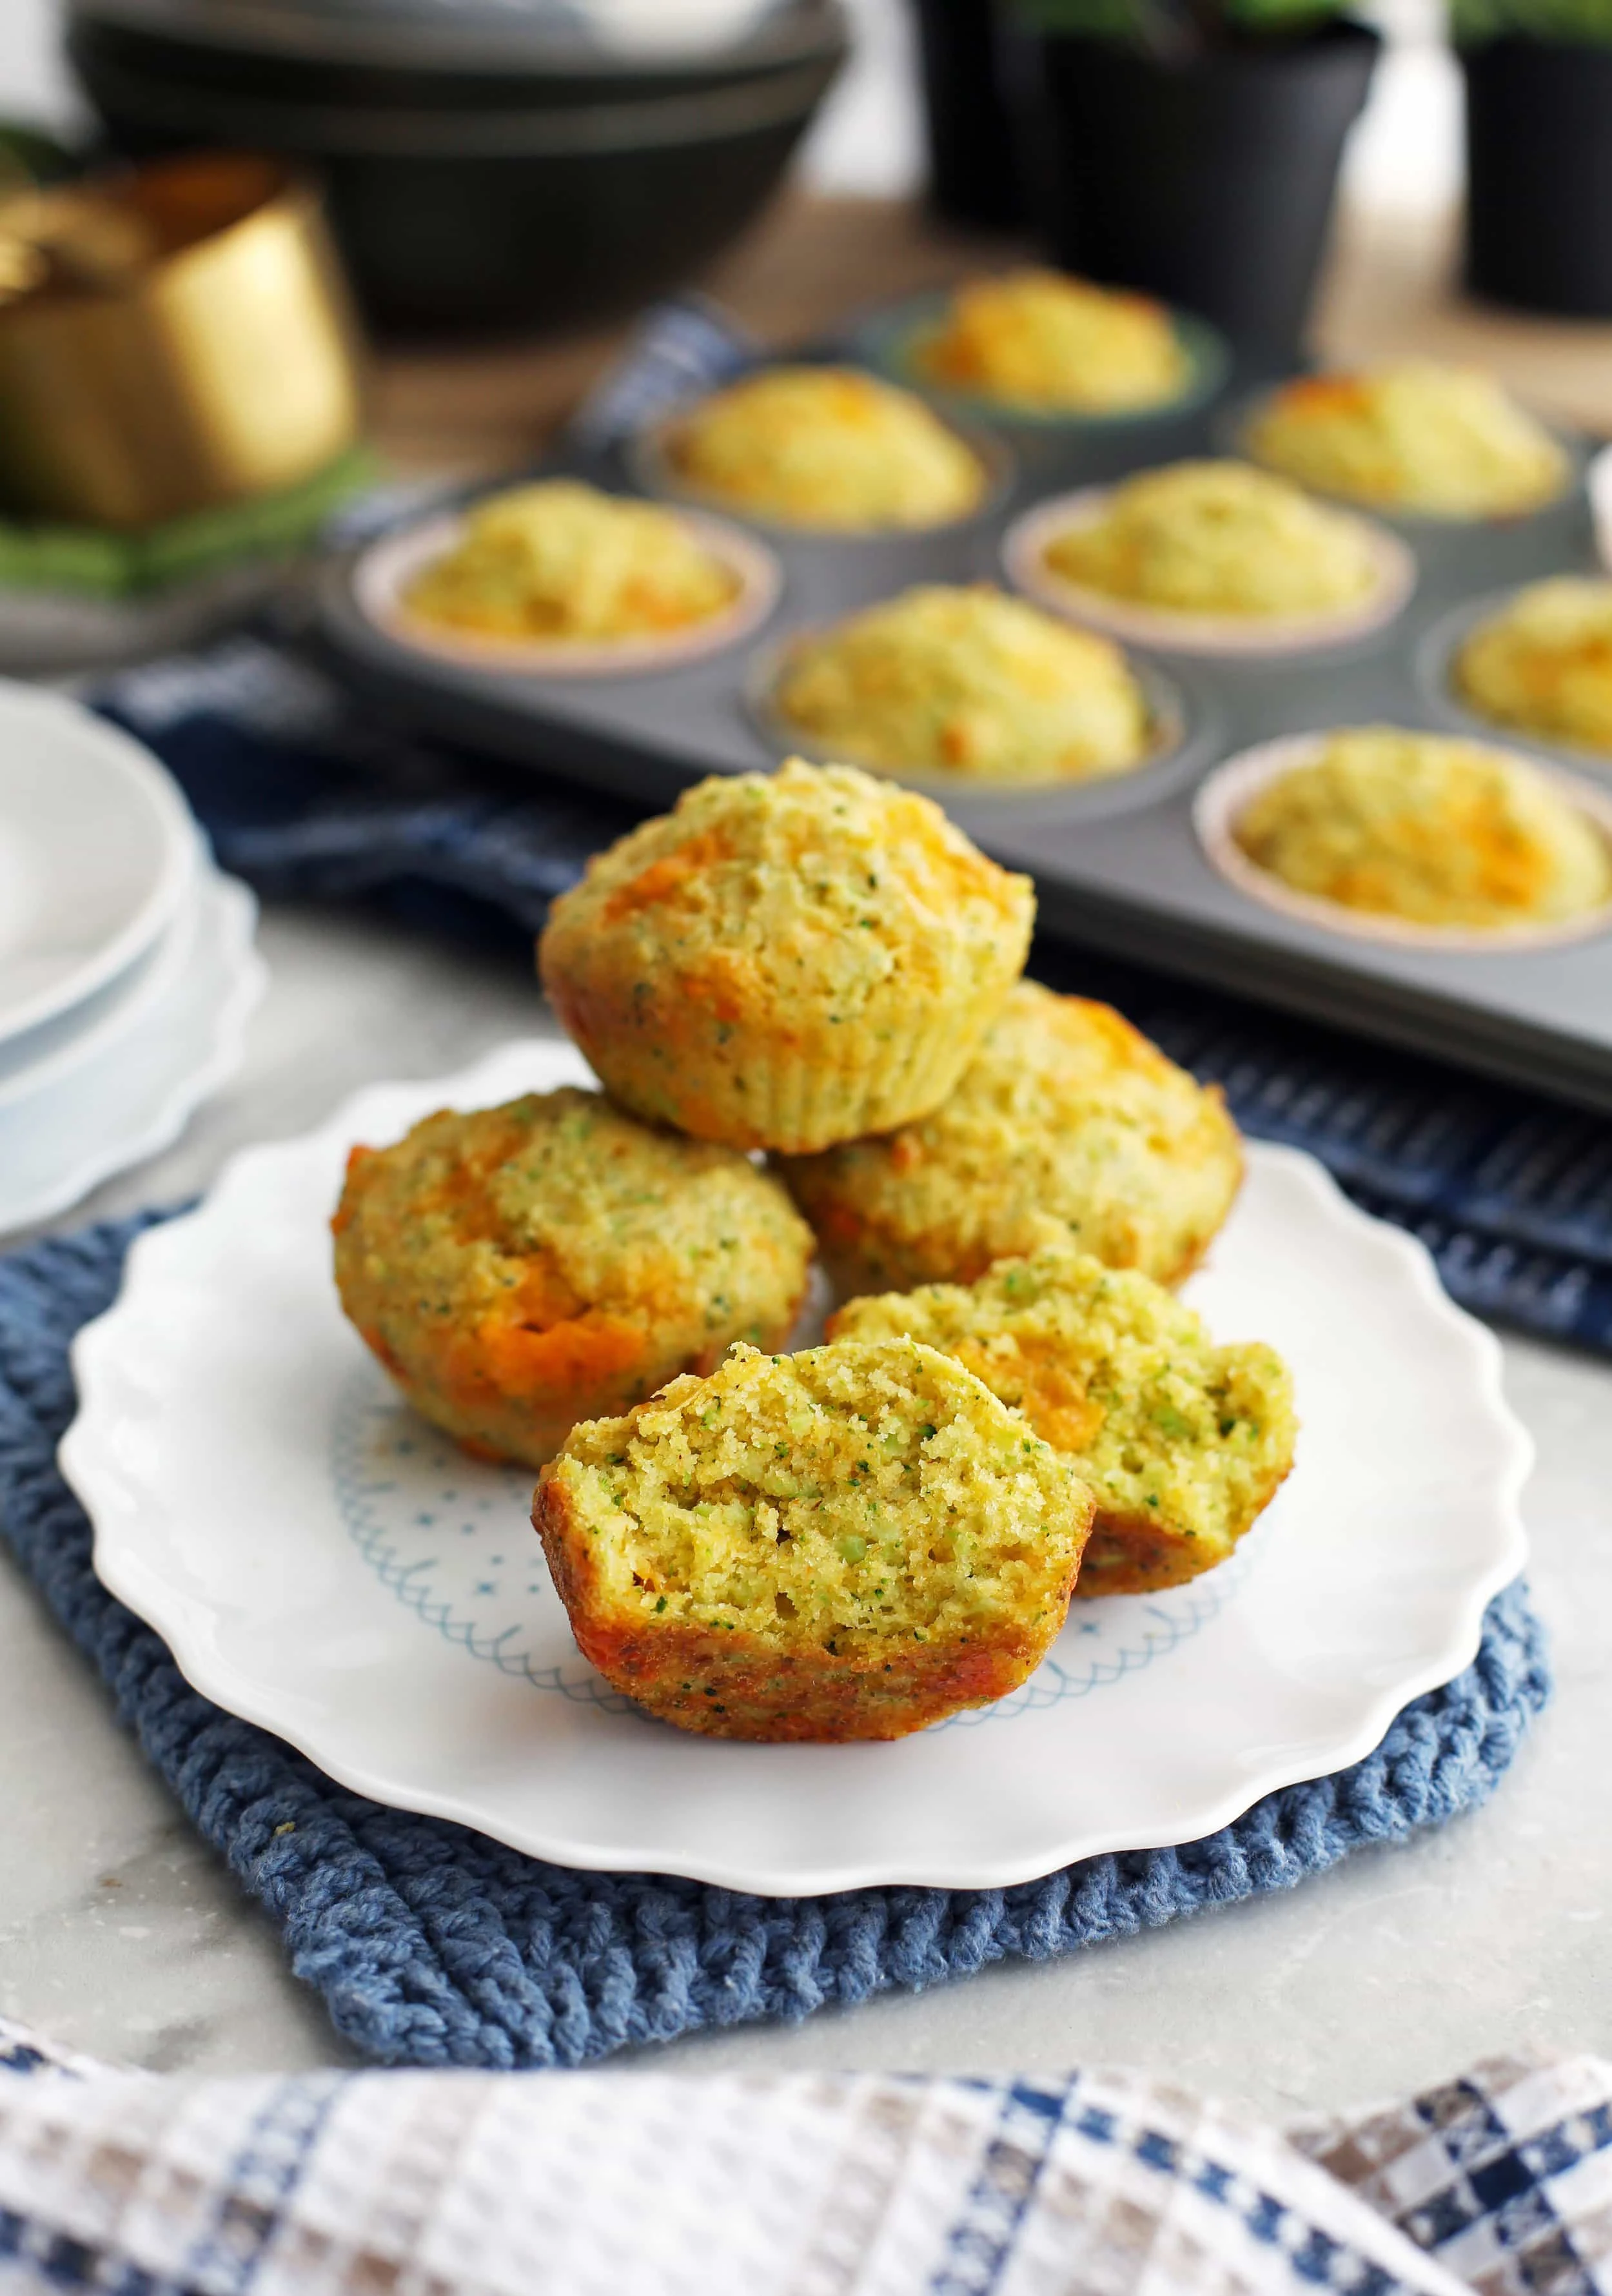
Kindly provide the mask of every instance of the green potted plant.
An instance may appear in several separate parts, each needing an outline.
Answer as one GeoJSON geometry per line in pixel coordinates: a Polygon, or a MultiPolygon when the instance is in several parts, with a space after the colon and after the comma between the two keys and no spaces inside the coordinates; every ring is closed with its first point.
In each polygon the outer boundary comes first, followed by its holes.
{"type": "Polygon", "coordinates": [[[1377,33],[1343,14],[1339,0],[1012,0],[1027,35],[1029,121],[1034,133],[1024,179],[1034,217],[1057,259],[1076,271],[1149,291],[1213,318],[1255,356],[1285,362],[1298,350],[1330,219],[1344,141],[1364,102],[1381,43],[1377,33]]]}
{"type": "Polygon", "coordinates": [[[1452,24],[1466,78],[1468,181],[1466,275],[1473,291],[1498,301],[1551,314],[1612,317],[1612,0],[1452,0],[1452,24]]]}

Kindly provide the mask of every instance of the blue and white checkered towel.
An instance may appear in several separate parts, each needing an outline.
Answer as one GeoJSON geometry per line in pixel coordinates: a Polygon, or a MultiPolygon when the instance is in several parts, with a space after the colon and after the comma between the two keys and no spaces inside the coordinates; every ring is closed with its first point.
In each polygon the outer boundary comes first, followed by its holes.
{"type": "Polygon", "coordinates": [[[78,2290],[127,2296],[1273,2296],[1320,2289],[1351,2295],[1590,2296],[1612,2285],[1612,2064],[1501,2059],[1411,2101],[1287,2132],[1135,2073],[1085,2070],[1049,2081],[894,2077],[370,2073],[199,2081],[113,2070],[68,2058],[0,2024],[0,2296],[78,2290]]]}

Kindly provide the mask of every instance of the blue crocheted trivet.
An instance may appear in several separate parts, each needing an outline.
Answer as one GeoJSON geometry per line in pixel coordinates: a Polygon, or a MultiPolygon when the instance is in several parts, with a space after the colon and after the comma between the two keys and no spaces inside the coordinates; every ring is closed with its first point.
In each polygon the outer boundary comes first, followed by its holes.
{"type": "Polygon", "coordinates": [[[626,2046],[753,2020],[798,2020],[829,2002],[853,2003],[894,1987],[917,1989],[1010,1957],[1044,1959],[1304,1879],[1369,1843],[1398,1841],[1483,1801],[1509,1765],[1550,1687],[1540,1629],[1517,1584],[1490,1606],[1478,1660],[1453,1683],[1408,1707],[1373,1756],[1337,1775],[1278,1792],[1221,1833],[1183,1848],[1098,1857],[1010,1890],[865,1890],[800,1901],[758,1898],[679,1880],[573,1872],[532,1860],[455,1825],[386,1808],[341,1790],[275,1738],[226,1714],[186,1685],[160,1640],[104,1591],[93,1574],[89,1524],[56,1472],[55,1447],[75,1408],[67,1349],[75,1332],[115,1297],[128,1242],[150,1218],[35,1244],[0,1262],[0,1528],[64,1625],[101,1670],[144,1748],[199,1828],[281,1925],[296,1973],[322,1992],[336,2026],[360,2049],[385,2063],[506,2068],[580,2064],[626,2046]]]}

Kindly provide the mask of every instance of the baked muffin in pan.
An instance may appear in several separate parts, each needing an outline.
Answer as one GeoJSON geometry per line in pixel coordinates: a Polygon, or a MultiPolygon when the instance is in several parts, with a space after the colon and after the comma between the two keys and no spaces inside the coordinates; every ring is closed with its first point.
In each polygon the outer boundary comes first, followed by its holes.
{"type": "Polygon", "coordinates": [[[1318,491],[1387,512],[1459,521],[1518,517],[1561,497],[1573,480],[1572,462],[1559,440],[1493,377],[1478,370],[1408,359],[1361,371],[1302,376],[1278,388],[1256,407],[1242,426],[1242,449],[1257,463],[1318,491]]]}

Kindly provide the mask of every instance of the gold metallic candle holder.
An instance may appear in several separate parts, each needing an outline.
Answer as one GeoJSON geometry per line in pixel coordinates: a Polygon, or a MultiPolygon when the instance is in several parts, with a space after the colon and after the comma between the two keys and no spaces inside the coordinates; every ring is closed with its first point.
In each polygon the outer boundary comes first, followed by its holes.
{"type": "Polygon", "coordinates": [[[65,188],[0,198],[0,509],[31,518],[132,530],[290,488],[313,475],[356,441],[363,416],[358,336],[314,189],[274,161],[243,156],[205,154],[65,188]]]}

